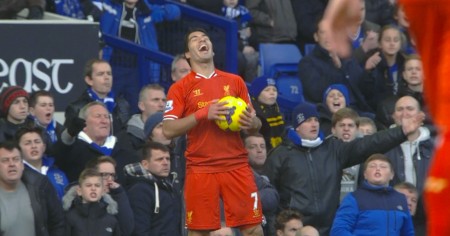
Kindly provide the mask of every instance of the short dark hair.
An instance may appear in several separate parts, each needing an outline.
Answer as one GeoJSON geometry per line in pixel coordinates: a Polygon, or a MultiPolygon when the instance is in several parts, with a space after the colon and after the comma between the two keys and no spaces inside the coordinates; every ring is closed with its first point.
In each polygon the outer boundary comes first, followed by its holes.
{"type": "Polygon", "coordinates": [[[44,90],[40,90],[35,92],[34,92],[30,95],[29,100],[29,107],[33,107],[33,109],[36,105],[37,101],[39,97],[49,97],[53,99],[55,99],[54,98],[53,94],[48,91],[44,90]]]}
{"type": "Polygon", "coordinates": [[[95,158],[91,160],[86,164],[86,168],[90,168],[98,170],[98,166],[103,163],[110,163],[115,167],[117,163],[116,162],[111,156],[107,156],[105,155],[97,158],[95,158]]]}
{"type": "Polygon", "coordinates": [[[84,76],[92,77],[93,70],[93,66],[94,64],[103,63],[109,64],[109,62],[105,60],[96,58],[91,58],[93,59],[88,60],[85,65],[84,68],[84,76]]]}
{"type": "Polygon", "coordinates": [[[84,181],[88,178],[91,177],[97,177],[101,178],[102,177],[100,173],[95,169],[91,168],[85,168],[81,173],[78,179],[78,184],[81,186],[83,182],[84,181]]]}
{"type": "Polygon", "coordinates": [[[265,140],[264,136],[261,134],[260,133],[246,134],[242,132],[241,131],[242,138],[244,142],[244,146],[246,144],[246,140],[251,137],[256,137],[263,138],[265,140]]]}
{"type": "Polygon", "coordinates": [[[44,130],[41,128],[37,126],[25,126],[18,129],[15,135],[15,140],[19,145],[20,141],[20,140],[25,134],[30,133],[37,133],[45,144],[46,138],[46,137],[44,134],[44,130]]]}
{"type": "Polygon", "coordinates": [[[20,153],[21,149],[17,142],[16,142],[10,140],[6,140],[8,141],[0,142],[0,149],[4,149],[11,152],[15,149],[17,149],[20,153]]]}
{"type": "Polygon", "coordinates": [[[375,153],[377,154],[372,154],[364,163],[364,172],[367,169],[368,163],[372,161],[377,160],[383,161],[388,163],[392,172],[394,171],[393,169],[393,165],[389,158],[385,155],[380,153],[375,153]]]}
{"type": "MultiPolygon", "coordinates": [[[[208,36],[209,38],[209,36],[206,30],[202,28],[196,27],[194,28],[189,28],[185,35],[184,41],[185,45],[184,53],[189,52],[189,36],[194,32],[201,32],[208,36]]],[[[187,59],[188,61],[189,63],[189,59],[187,59]]]]}
{"type": "Polygon", "coordinates": [[[283,230],[287,222],[293,219],[296,219],[302,222],[303,224],[303,220],[304,216],[298,211],[293,209],[287,209],[283,210],[277,215],[275,223],[275,229],[278,230],[283,230]]]}
{"type": "Polygon", "coordinates": [[[348,107],[345,107],[340,109],[332,115],[332,127],[336,127],[334,126],[340,121],[347,118],[352,119],[355,123],[356,127],[359,127],[359,117],[358,113],[354,110],[348,107]]]}
{"type": "Polygon", "coordinates": [[[151,151],[154,150],[160,150],[164,152],[170,152],[169,148],[163,144],[160,144],[162,143],[151,141],[147,141],[142,147],[142,152],[141,159],[143,160],[147,160],[151,158],[151,151]]]}

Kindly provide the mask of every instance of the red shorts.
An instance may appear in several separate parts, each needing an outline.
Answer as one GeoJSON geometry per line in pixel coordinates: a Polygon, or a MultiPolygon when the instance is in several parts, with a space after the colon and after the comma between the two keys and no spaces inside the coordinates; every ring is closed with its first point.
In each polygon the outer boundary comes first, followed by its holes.
{"type": "Polygon", "coordinates": [[[258,224],[262,222],[262,210],[258,192],[255,184],[253,172],[248,165],[241,168],[225,172],[215,173],[187,173],[185,183],[186,219],[187,228],[191,230],[212,230],[221,228],[220,209],[220,198],[223,201],[226,225],[229,227],[234,227],[258,224]]]}

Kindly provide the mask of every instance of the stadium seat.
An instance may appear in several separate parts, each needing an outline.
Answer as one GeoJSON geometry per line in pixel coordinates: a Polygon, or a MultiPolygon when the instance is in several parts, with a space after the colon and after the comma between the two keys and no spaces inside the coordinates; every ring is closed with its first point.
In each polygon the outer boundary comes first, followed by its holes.
{"type": "Polygon", "coordinates": [[[275,72],[279,71],[286,72],[297,72],[298,68],[298,64],[302,56],[298,47],[294,44],[282,44],[262,43],[259,47],[260,63],[262,74],[271,77],[275,76],[275,72]]]}
{"type": "Polygon", "coordinates": [[[276,80],[276,84],[278,92],[277,102],[279,106],[281,111],[284,115],[284,119],[289,124],[291,117],[290,113],[295,106],[304,101],[302,84],[297,75],[281,74],[276,80]]]}

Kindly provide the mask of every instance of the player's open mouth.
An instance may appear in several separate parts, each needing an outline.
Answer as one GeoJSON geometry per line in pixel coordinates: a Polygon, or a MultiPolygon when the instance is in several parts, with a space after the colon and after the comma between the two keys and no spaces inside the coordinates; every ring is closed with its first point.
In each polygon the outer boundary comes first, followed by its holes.
{"type": "Polygon", "coordinates": [[[198,50],[202,52],[207,51],[208,51],[208,48],[206,44],[204,44],[200,46],[198,50]]]}

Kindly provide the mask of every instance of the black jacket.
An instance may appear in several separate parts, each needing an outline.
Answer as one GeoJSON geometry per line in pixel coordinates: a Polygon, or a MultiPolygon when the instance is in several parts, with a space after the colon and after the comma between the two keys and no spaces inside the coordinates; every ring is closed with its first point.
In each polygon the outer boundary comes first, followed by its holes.
{"type": "Polygon", "coordinates": [[[117,214],[117,203],[107,194],[103,196],[101,201],[97,202],[83,204],[81,198],[76,194],[75,187],[72,187],[66,194],[63,199],[64,205],[64,209],[67,211],[65,215],[67,223],[66,228],[66,236],[118,236],[122,235],[120,229],[118,221],[114,215],[117,214]]]}
{"type": "Polygon", "coordinates": [[[28,191],[34,216],[36,236],[65,236],[65,222],[63,210],[59,199],[54,188],[45,175],[42,175],[26,166],[21,179],[28,191]]]}
{"type": "Polygon", "coordinates": [[[394,7],[389,2],[389,0],[365,0],[365,6],[366,14],[365,19],[369,21],[373,22],[381,26],[384,26],[390,24],[394,24],[395,22],[394,17],[393,19],[394,14],[393,9],[394,11],[394,7]]]}
{"type": "Polygon", "coordinates": [[[359,81],[363,72],[355,59],[341,59],[342,68],[337,68],[334,64],[327,50],[318,45],[317,45],[310,54],[304,57],[299,64],[299,77],[303,87],[304,95],[306,100],[312,103],[321,103],[323,100],[323,94],[330,85],[339,83],[345,85],[349,91],[350,99],[350,107],[359,111],[371,111],[370,107],[367,104],[363,95],[360,90],[359,81]]]}
{"type": "Polygon", "coordinates": [[[282,144],[270,152],[267,160],[265,164],[265,172],[269,178],[271,183],[276,187],[280,195],[280,206],[283,208],[291,208],[299,210],[305,217],[303,221],[305,225],[311,225],[317,228],[321,235],[328,235],[336,211],[339,204],[340,188],[342,170],[348,167],[364,162],[371,154],[378,153],[382,153],[398,145],[406,139],[401,128],[396,128],[386,131],[382,131],[372,135],[346,143],[334,138],[325,139],[322,144],[314,148],[306,148],[295,144],[287,137],[282,144]]]}
{"type": "Polygon", "coordinates": [[[402,73],[404,70],[404,65],[405,57],[399,52],[396,59],[397,71],[397,88],[395,88],[395,84],[390,80],[389,75],[389,67],[385,58],[380,51],[380,55],[382,59],[378,65],[373,69],[369,71],[365,70],[361,77],[360,84],[360,88],[363,93],[366,100],[372,110],[376,111],[379,104],[382,100],[388,97],[393,95],[397,95],[400,90],[402,90],[405,85],[405,81],[403,79],[402,73]]]}
{"type": "Polygon", "coordinates": [[[117,202],[118,211],[119,212],[115,215],[119,224],[122,235],[123,236],[128,236],[132,234],[134,227],[134,217],[133,212],[131,208],[127,194],[125,190],[122,186],[117,187],[119,188],[114,189],[110,189],[109,195],[111,196],[113,200],[117,202]]]}
{"type": "Polygon", "coordinates": [[[9,140],[14,140],[17,130],[23,127],[34,126],[34,122],[31,118],[27,117],[24,123],[20,124],[14,124],[10,122],[5,118],[1,118],[0,121],[0,142],[3,142],[9,140]]]}
{"type": "MultiPolygon", "coordinates": [[[[56,162],[55,163],[61,170],[65,172],[70,183],[77,180],[79,175],[85,167],[88,162],[93,159],[105,155],[86,142],[77,138],[72,145],[66,145],[60,140],[54,145],[55,157],[56,162]]],[[[112,151],[111,155],[117,163],[116,168],[116,172],[119,183],[123,183],[124,176],[123,173],[123,167],[128,164],[136,162],[140,160],[136,152],[129,147],[127,140],[117,140],[112,151]]]]}
{"type": "MultiPolygon", "coordinates": [[[[112,114],[112,133],[117,134],[125,127],[127,122],[130,117],[130,107],[127,101],[121,97],[117,97],[113,99],[115,99],[116,105],[112,114]]],[[[68,105],[65,111],[65,120],[64,127],[68,128],[72,120],[78,116],[80,110],[87,104],[94,101],[89,95],[86,89],[78,99],[68,105]]]]}

